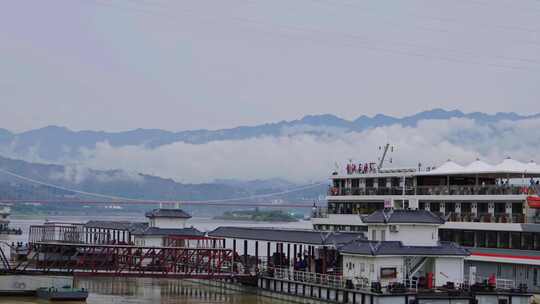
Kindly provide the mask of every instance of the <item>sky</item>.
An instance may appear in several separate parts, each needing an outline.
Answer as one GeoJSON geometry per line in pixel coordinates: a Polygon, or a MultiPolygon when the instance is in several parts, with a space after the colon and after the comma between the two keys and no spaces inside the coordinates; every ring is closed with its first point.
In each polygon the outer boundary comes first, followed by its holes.
{"type": "Polygon", "coordinates": [[[347,119],[379,113],[402,116],[437,107],[484,112],[512,111],[524,114],[540,112],[540,2],[531,0],[515,2],[508,0],[466,0],[444,1],[413,0],[404,2],[332,0],[264,1],[260,0],[198,1],[150,0],[64,0],[41,1],[19,0],[1,2],[0,10],[0,128],[22,131],[49,125],[61,125],[76,130],[86,129],[116,131],[138,128],[160,128],[174,131],[201,128],[214,129],[296,119],[308,114],[331,113],[347,119]]]}

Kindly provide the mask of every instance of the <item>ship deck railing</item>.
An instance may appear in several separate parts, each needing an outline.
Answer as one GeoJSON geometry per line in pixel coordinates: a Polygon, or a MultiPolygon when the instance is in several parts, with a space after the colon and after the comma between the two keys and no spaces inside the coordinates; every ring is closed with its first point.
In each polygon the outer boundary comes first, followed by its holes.
{"type": "Polygon", "coordinates": [[[487,185],[483,186],[479,185],[452,185],[448,186],[444,185],[438,186],[405,186],[405,188],[401,186],[387,187],[348,187],[344,188],[334,187],[330,187],[328,191],[328,196],[341,196],[352,195],[365,196],[388,195],[475,195],[531,195],[538,194],[538,190],[536,186],[510,185],[487,185]]]}
{"type": "MultiPolygon", "coordinates": [[[[516,285],[514,280],[500,278],[496,278],[495,281],[495,288],[499,290],[511,290],[516,288],[516,285]]],[[[480,276],[476,276],[476,277],[475,281],[471,284],[471,283],[468,279],[464,280],[464,285],[469,286],[473,285],[477,283],[485,283],[489,282],[489,277],[480,276]]]]}
{"type": "MultiPolygon", "coordinates": [[[[494,213],[494,214],[483,212],[479,213],[465,212],[442,212],[431,210],[432,212],[441,216],[450,222],[468,222],[491,223],[525,223],[526,221],[525,215],[521,213],[514,213],[510,214],[506,213],[494,213]]],[[[317,207],[312,210],[311,217],[314,218],[327,218],[331,215],[351,214],[360,216],[367,215],[374,211],[368,209],[356,208],[332,207],[334,208],[324,207],[317,207]]],[[[532,218],[533,222],[540,223],[540,216],[532,218]]]]}

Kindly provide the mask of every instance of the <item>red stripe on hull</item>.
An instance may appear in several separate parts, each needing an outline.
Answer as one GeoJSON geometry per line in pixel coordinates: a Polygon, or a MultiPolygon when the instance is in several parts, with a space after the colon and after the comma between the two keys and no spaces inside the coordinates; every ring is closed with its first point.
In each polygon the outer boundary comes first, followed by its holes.
{"type": "Polygon", "coordinates": [[[493,257],[500,258],[522,259],[540,260],[540,256],[518,256],[505,254],[487,253],[478,253],[472,252],[472,255],[477,256],[493,257]]]}

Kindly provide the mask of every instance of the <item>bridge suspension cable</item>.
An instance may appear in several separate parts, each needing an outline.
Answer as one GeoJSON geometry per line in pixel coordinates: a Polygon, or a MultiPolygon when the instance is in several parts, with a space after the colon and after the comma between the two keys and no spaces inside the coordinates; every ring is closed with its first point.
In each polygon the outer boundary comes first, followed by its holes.
{"type": "Polygon", "coordinates": [[[231,198],[214,200],[176,200],[178,201],[162,200],[134,199],[126,197],[109,195],[99,193],[83,191],[69,188],[45,182],[24,176],[2,168],[0,168],[0,172],[24,181],[60,190],[93,197],[103,199],[122,201],[137,202],[160,203],[188,202],[197,203],[217,203],[239,201],[245,200],[272,197],[297,192],[318,187],[327,183],[325,181],[321,181],[296,187],[289,189],[277,192],[262,194],[231,198]]]}

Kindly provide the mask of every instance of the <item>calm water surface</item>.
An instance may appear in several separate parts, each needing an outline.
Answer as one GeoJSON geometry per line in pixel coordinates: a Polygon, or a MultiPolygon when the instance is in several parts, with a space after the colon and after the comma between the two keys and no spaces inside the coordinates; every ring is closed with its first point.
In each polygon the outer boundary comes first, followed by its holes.
{"type": "MultiPolygon", "coordinates": [[[[115,303],[122,304],[127,303],[136,304],[151,303],[155,304],[206,303],[252,304],[284,304],[288,302],[262,297],[248,292],[233,291],[221,288],[212,287],[201,284],[183,280],[163,279],[153,279],[113,278],[82,278],[76,280],[76,286],[86,288],[90,293],[86,303],[115,303]]],[[[50,302],[33,298],[15,297],[0,298],[0,303],[11,303],[15,304],[30,303],[50,303],[50,302]]],[[[61,302],[64,303],[81,303],[79,302],[61,302]]]]}
{"type": "MultiPolygon", "coordinates": [[[[134,304],[153,303],[171,304],[184,303],[219,303],[242,304],[284,304],[284,302],[258,296],[249,292],[233,291],[227,289],[212,287],[184,280],[170,279],[98,278],[77,278],[74,286],[87,288],[90,293],[87,303],[130,303],[134,304]]],[[[220,226],[280,227],[287,228],[312,228],[311,223],[307,221],[288,223],[247,222],[216,220],[205,218],[193,218],[187,223],[202,231],[208,231],[220,226]]],[[[40,225],[47,219],[43,218],[27,219],[12,218],[12,227],[20,227],[23,231],[23,235],[6,237],[2,236],[4,241],[10,242],[27,241],[27,235],[30,225],[40,225]]],[[[116,220],[145,221],[144,217],[78,217],[56,216],[46,218],[50,221],[69,222],[85,222],[89,220],[116,220]]],[[[19,304],[49,303],[48,301],[38,300],[34,298],[0,298],[0,304],[8,303],[19,304]]]]}

